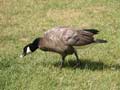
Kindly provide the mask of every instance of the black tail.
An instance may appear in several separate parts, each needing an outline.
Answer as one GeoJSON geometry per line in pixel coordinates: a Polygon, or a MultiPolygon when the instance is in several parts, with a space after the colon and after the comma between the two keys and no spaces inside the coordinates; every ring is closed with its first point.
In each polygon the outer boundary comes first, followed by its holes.
{"type": "Polygon", "coordinates": [[[97,39],[96,38],[95,43],[107,43],[108,41],[107,40],[97,39]]]}
{"type": "Polygon", "coordinates": [[[94,34],[98,34],[99,31],[95,29],[83,29],[86,31],[90,32],[94,34]]]}

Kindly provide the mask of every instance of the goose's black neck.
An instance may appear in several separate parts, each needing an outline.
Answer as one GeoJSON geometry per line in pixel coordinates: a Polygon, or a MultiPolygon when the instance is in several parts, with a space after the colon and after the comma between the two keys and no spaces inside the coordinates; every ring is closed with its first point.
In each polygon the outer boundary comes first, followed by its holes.
{"type": "Polygon", "coordinates": [[[30,48],[33,53],[39,46],[40,38],[37,38],[30,44],[30,48]]]}

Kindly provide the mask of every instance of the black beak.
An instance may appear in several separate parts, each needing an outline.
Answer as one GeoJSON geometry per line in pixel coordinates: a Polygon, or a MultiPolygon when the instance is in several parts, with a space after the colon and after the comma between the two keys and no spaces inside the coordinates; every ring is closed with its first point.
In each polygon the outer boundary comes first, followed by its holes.
{"type": "Polygon", "coordinates": [[[20,56],[20,58],[22,58],[27,55],[24,53],[23,52],[20,56]]]}

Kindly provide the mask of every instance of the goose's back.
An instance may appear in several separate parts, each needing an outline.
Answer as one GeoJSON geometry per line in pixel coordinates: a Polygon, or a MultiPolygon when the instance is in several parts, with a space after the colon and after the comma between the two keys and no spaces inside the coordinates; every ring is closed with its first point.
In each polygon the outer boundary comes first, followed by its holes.
{"type": "Polygon", "coordinates": [[[63,41],[64,38],[69,36],[73,36],[76,32],[75,30],[74,32],[72,28],[64,27],[57,27],[55,28],[54,28],[50,30],[49,29],[46,33],[45,31],[44,37],[48,38],[53,41],[60,41],[58,40],[63,41]]]}

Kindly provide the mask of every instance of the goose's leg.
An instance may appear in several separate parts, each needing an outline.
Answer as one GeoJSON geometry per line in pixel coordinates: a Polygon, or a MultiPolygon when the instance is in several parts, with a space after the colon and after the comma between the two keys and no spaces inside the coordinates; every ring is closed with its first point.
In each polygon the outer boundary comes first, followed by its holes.
{"type": "Polygon", "coordinates": [[[62,54],[62,59],[61,62],[60,67],[61,69],[64,65],[65,57],[67,56],[63,55],[62,54]]]}
{"type": "Polygon", "coordinates": [[[76,50],[74,48],[74,53],[76,57],[77,63],[75,66],[79,66],[80,65],[80,61],[76,50]]]}

